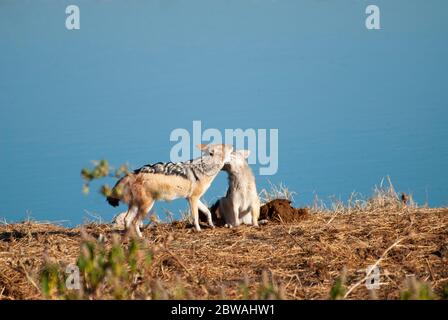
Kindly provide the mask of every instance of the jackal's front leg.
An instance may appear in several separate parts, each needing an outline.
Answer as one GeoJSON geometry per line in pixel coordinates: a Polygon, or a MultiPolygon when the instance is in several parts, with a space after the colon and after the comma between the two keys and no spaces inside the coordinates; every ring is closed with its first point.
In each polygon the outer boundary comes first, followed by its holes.
{"type": "Polygon", "coordinates": [[[259,226],[258,221],[260,213],[260,209],[259,205],[256,205],[251,207],[252,223],[253,226],[257,227],[259,226]]]}
{"type": "Polygon", "coordinates": [[[211,228],[213,228],[215,227],[212,220],[212,216],[210,211],[207,206],[203,204],[199,199],[198,201],[198,208],[202,211],[207,215],[208,222],[211,228]]]}
{"type": "Polygon", "coordinates": [[[234,202],[232,205],[233,216],[234,218],[234,226],[237,227],[241,224],[241,222],[239,216],[239,206],[237,206],[234,202]]]}
{"type": "Polygon", "coordinates": [[[201,229],[199,225],[199,221],[198,204],[199,199],[195,197],[191,197],[193,198],[189,198],[189,202],[191,214],[193,218],[194,224],[196,231],[201,231],[201,229]]]}

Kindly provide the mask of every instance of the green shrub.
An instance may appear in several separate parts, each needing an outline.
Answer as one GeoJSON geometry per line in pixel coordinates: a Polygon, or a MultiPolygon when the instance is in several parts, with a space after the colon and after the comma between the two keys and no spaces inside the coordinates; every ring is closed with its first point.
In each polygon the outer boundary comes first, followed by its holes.
{"type": "MultiPolygon", "coordinates": [[[[137,280],[146,279],[150,281],[148,277],[152,263],[152,258],[153,254],[152,249],[147,247],[143,242],[132,238],[127,245],[122,244],[118,236],[113,238],[110,246],[106,246],[104,242],[91,239],[85,240],[81,243],[80,252],[77,262],[81,281],[80,286],[80,290],[69,290],[65,284],[66,276],[63,269],[60,265],[50,262],[46,262],[40,274],[40,280],[42,291],[45,297],[52,298],[69,299],[78,298],[82,299],[97,298],[101,297],[103,299],[111,298],[118,299],[125,299],[129,298],[131,293],[133,294],[137,284],[137,280]]],[[[142,294],[145,294],[144,289],[142,294]]]]}
{"type": "Polygon", "coordinates": [[[435,298],[430,287],[427,283],[416,280],[415,277],[409,277],[406,282],[405,289],[401,291],[400,296],[400,300],[432,300],[435,298]]]}

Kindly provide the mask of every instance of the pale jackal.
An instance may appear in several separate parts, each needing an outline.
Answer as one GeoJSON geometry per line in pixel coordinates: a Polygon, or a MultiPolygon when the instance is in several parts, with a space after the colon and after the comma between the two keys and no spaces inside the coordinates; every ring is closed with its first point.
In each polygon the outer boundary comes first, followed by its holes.
{"type": "Polygon", "coordinates": [[[231,161],[223,166],[223,170],[228,173],[229,187],[226,196],[218,200],[218,215],[224,218],[225,223],[227,227],[239,226],[241,223],[258,226],[258,220],[260,212],[260,201],[257,192],[255,178],[246,160],[250,154],[249,150],[237,150],[231,153],[231,161]]]}
{"type": "Polygon", "coordinates": [[[204,154],[198,158],[184,162],[174,163],[158,163],[144,166],[127,175],[119,180],[114,187],[111,194],[107,199],[112,206],[118,206],[120,200],[128,205],[128,211],[125,220],[126,229],[134,231],[141,237],[142,235],[138,224],[146,215],[151,209],[155,201],[160,200],[170,201],[177,198],[186,198],[189,203],[191,212],[194,222],[195,230],[200,231],[198,215],[198,208],[207,214],[208,222],[211,227],[214,227],[212,220],[211,214],[207,207],[200,201],[200,197],[204,194],[224,165],[230,161],[230,156],[233,149],[232,145],[220,144],[206,145],[202,144],[197,146],[204,154]]]}

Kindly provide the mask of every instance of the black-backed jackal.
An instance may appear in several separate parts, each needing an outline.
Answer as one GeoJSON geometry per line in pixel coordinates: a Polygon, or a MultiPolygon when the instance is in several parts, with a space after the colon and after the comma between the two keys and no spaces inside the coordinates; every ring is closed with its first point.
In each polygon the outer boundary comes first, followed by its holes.
{"type": "Polygon", "coordinates": [[[233,147],[225,144],[202,145],[197,146],[204,154],[198,158],[184,162],[174,163],[158,163],[144,166],[128,174],[117,182],[107,200],[113,206],[118,206],[120,200],[128,205],[128,211],[125,220],[125,226],[128,231],[134,231],[138,236],[142,237],[139,224],[151,209],[155,201],[160,200],[170,201],[177,198],[187,198],[196,230],[200,232],[198,208],[207,214],[209,226],[214,227],[209,209],[200,200],[224,165],[229,162],[233,147]]]}

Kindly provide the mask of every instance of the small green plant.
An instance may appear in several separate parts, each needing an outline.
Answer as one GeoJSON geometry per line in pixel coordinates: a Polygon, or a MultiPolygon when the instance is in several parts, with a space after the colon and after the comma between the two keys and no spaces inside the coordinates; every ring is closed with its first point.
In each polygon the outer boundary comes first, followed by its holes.
{"type": "Polygon", "coordinates": [[[277,285],[273,280],[274,279],[270,279],[268,273],[264,270],[263,269],[261,280],[261,282],[257,290],[257,294],[255,298],[259,300],[281,300],[285,299],[283,287],[277,285]]]}
{"type": "Polygon", "coordinates": [[[343,299],[346,293],[346,283],[345,285],[346,279],[346,272],[344,269],[341,276],[337,279],[336,280],[330,290],[330,299],[334,300],[338,300],[343,299]]]}
{"type": "Polygon", "coordinates": [[[47,261],[41,271],[40,282],[42,292],[45,298],[54,298],[62,294],[65,290],[65,280],[63,276],[64,274],[60,272],[61,269],[59,265],[51,261],[47,261]]]}
{"type": "MultiPolygon", "coordinates": [[[[99,161],[92,161],[95,167],[91,168],[83,168],[81,171],[81,176],[84,181],[83,185],[82,190],[84,194],[88,194],[90,191],[90,184],[93,180],[97,180],[108,177],[111,177],[119,179],[130,172],[128,164],[122,164],[116,169],[110,166],[108,161],[103,159],[99,161]]],[[[107,197],[108,196],[112,195],[112,189],[109,185],[105,184],[100,187],[100,193],[107,197]]]]}
{"type": "Polygon", "coordinates": [[[419,281],[414,277],[410,277],[406,279],[405,289],[401,291],[400,296],[400,300],[432,300],[435,298],[430,287],[427,283],[419,281]]]}
{"type": "Polygon", "coordinates": [[[174,288],[172,290],[172,297],[176,300],[181,300],[188,299],[189,292],[188,291],[185,287],[181,280],[177,277],[176,279],[174,288]]]}
{"type": "Polygon", "coordinates": [[[443,288],[442,289],[442,294],[441,292],[442,299],[447,300],[448,300],[448,284],[445,284],[443,288]]]}
{"type": "Polygon", "coordinates": [[[239,289],[243,300],[245,300],[249,299],[249,281],[247,275],[244,278],[243,282],[239,285],[239,289]]]}
{"type": "Polygon", "coordinates": [[[94,239],[85,239],[82,243],[80,249],[80,254],[77,260],[77,264],[81,280],[81,286],[80,290],[68,290],[65,285],[66,276],[64,270],[60,265],[48,261],[44,266],[40,274],[40,281],[43,294],[49,298],[71,299],[75,297],[78,298],[103,298],[126,299],[130,297],[131,292],[139,282],[139,279],[149,279],[150,270],[152,263],[153,254],[152,249],[147,247],[143,242],[132,238],[127,245],[122,244],[118,236],[113,238],[111,245],[107,246],[103,241],[98,241],[94,239]]]}

